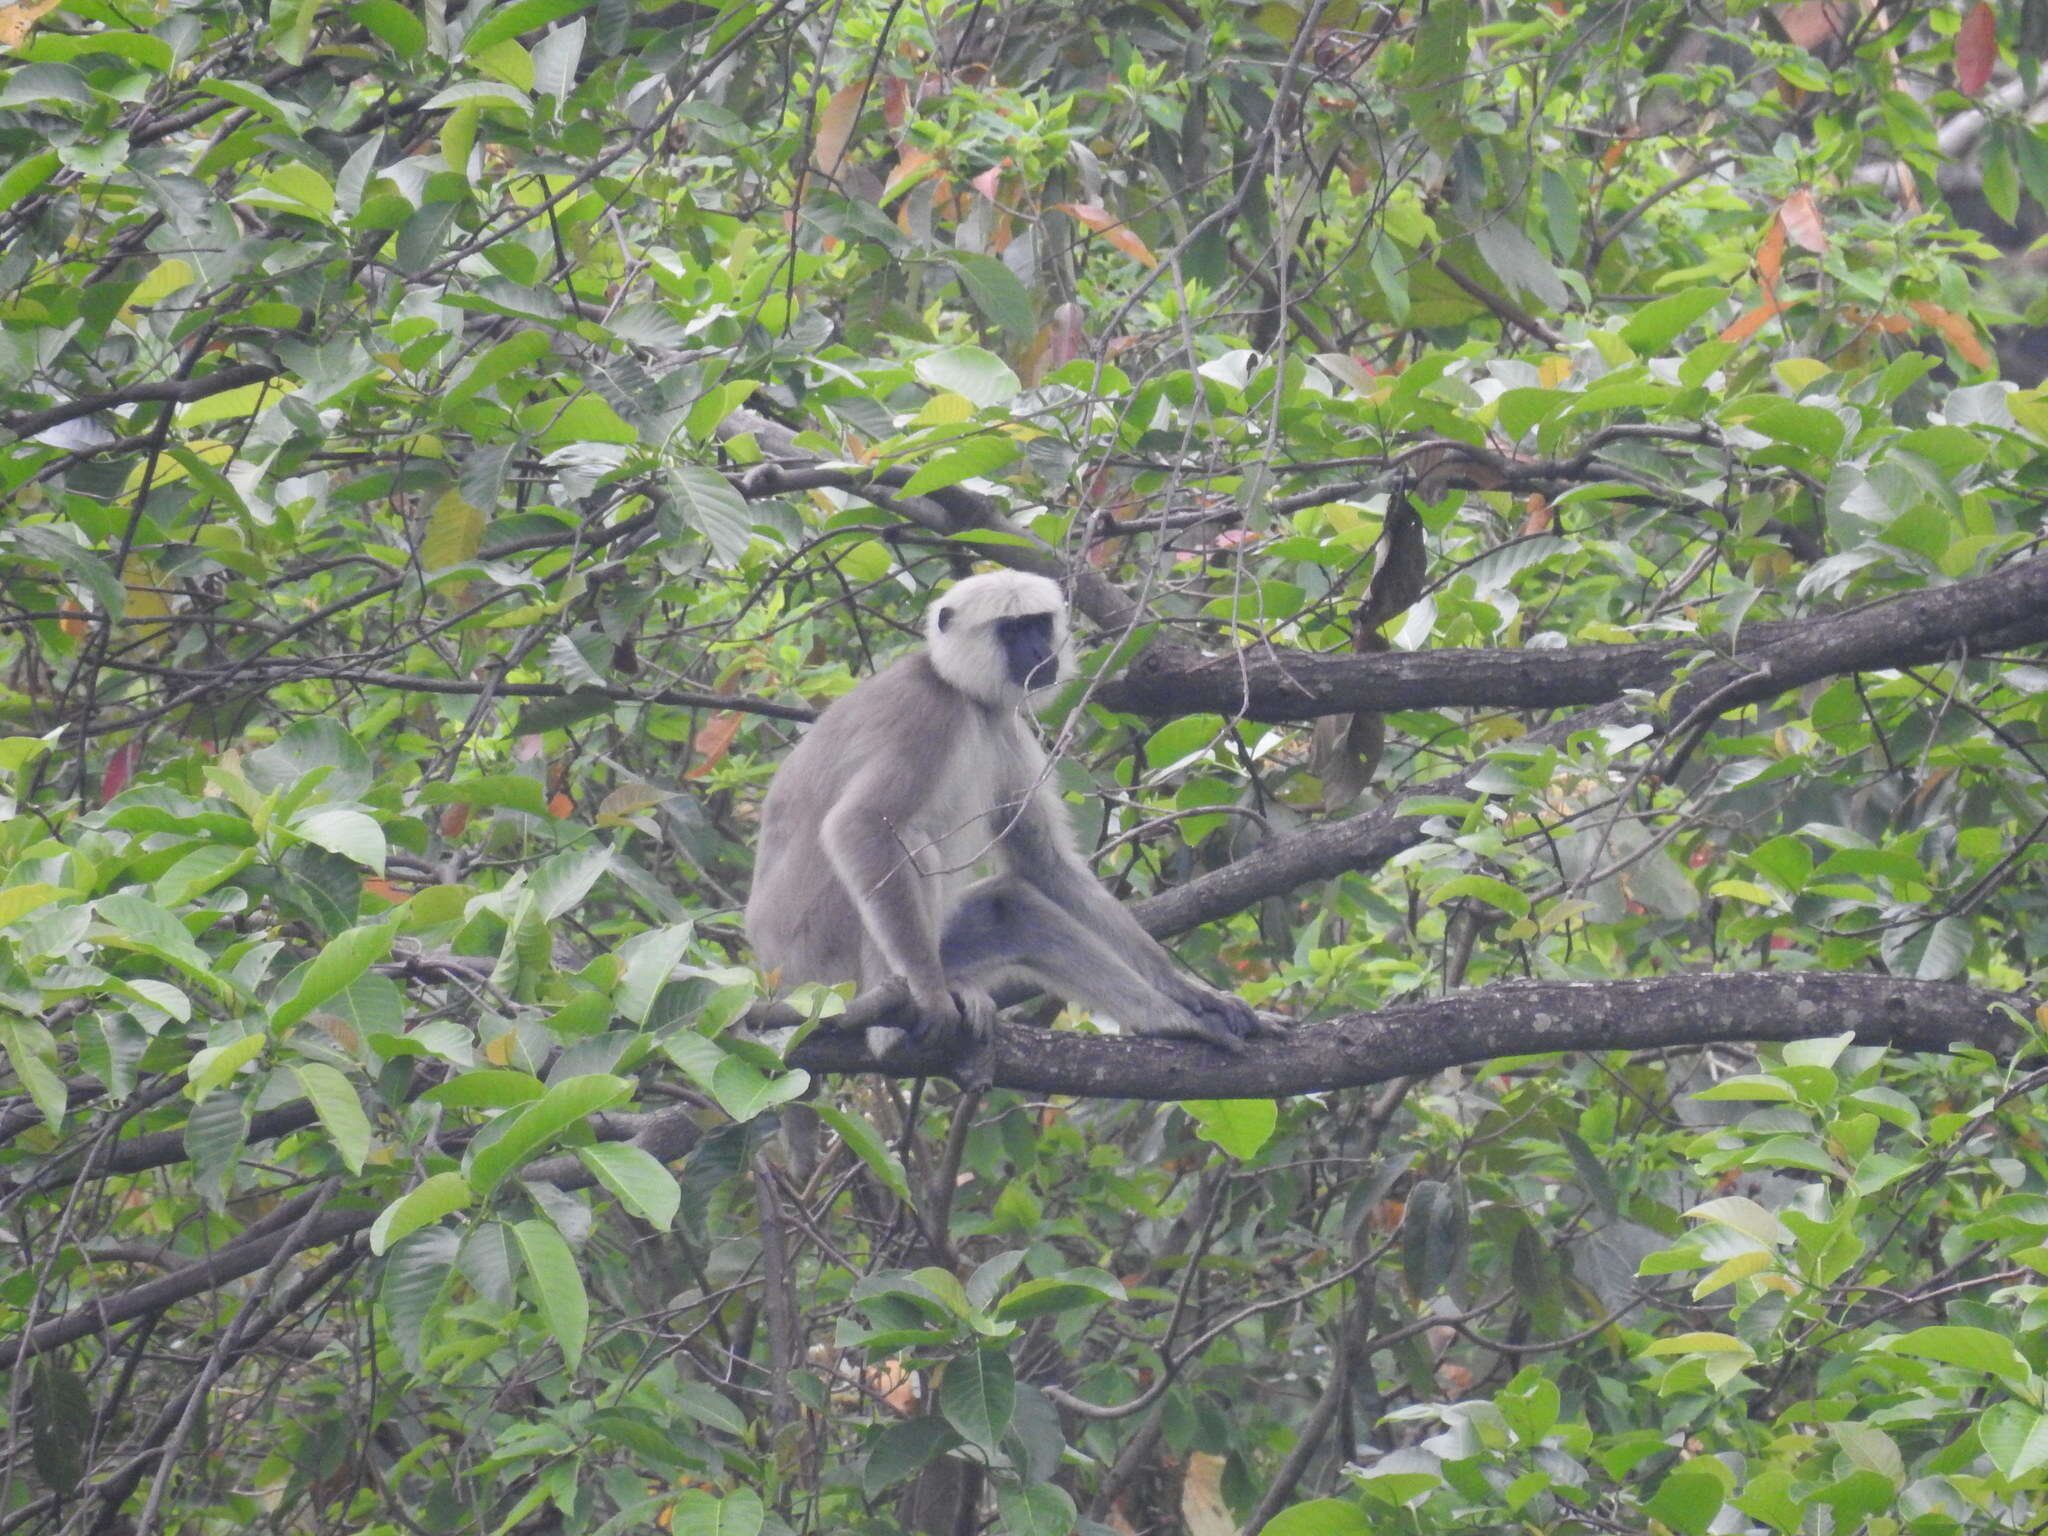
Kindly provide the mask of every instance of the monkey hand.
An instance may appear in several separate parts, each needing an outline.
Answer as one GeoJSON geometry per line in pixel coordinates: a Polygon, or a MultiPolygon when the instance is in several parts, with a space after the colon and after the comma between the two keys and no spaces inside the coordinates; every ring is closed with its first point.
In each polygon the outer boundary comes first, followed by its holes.
{"type": "Polygon", "coordinates": [[[1169,1032],[1201,1040],[1229,1052],[1241,1051],[1245,1040],[1259,1033],[1262,1027],[1255,1011],[1239,997],[1210,989],[1197,983],[1182,980],[1174,990],[1173,999],[1189,1022],[1187,1027],[1169,1032]]]}

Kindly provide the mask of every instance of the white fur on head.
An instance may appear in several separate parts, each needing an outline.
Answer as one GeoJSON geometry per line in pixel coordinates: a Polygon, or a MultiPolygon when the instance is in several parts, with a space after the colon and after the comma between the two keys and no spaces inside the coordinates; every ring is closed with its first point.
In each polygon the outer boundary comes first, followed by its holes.
{"type": "Polygon", "coordinates": [[[1001,619],[1049,612],[1053,619],[1053,646],[1060,680],[1072,675],[1066,600],[1058,584],[1045,577],[1017,571],[996,571],[963,579],[930,605],[926,617],[927,650],[934,667],[947,683],[990,707],[1013,707],[1022,700],[1023,691],[1010,681],[1006,657],[994,626],[1001,619]]]}

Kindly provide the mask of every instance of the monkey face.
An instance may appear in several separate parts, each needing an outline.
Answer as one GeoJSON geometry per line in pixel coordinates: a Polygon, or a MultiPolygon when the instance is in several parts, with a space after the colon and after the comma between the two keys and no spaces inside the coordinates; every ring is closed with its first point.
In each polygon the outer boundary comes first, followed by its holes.
{"type": "Polygon", "coordinates": [[[996,636],[1002,651],[1010,682],[1027,690],[1058,681],[1058,663],[1053,632],[1054,615],[1043,612],[1003,618],[996,621],[996,636]]]}

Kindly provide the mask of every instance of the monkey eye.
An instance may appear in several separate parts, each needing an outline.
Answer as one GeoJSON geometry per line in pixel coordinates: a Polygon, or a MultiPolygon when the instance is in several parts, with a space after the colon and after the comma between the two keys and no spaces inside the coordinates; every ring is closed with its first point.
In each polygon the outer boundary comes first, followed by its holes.
{"type": "Polygon", "coordinates": [[[951,610],[942,607],[937,612],[937,626],[942,633],[949,628],[952,618],[951,610]]]}

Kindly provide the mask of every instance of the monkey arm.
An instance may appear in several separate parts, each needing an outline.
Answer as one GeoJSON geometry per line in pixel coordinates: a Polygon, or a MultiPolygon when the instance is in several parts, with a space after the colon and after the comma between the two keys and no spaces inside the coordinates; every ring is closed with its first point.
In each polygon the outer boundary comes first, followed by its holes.
{"type": "MultiPolygon", "coordinates": [[[[908,807],[895,804],[868,775],[862,775],[845,791],[821,823],[821,840],[833,871],[858,914],[871,945],[910,986],[914,996],[944,991],[944,975],[939,956],[937,915],[928,882],[915,857],[918,838],[906,820],[908,807]]],[[[880,979],[863,975],[864,985],[880,979]]]]}
{"type": "MultiPolygon", "coordinates": [[[[941,1037],[964,1025],[972,1038],[986,1038],[996,1013],[994,1001],[981,987],[950,985],[940,955],[939,916],[942,882],[921,868],[917,857],[924,840],[911,820],[915,802],[903,788],[910,782],[900,771],[891,777],[878,771],[858,776],[845,790],[821,824],[820,839],[830,865],[865,930],[861,985],[875,985],[884,970],[904,979],[919,1019],[919,1034],[935,1032],[941,1037]]],[[[871,1040],[877,1055],[886,1054],[887,1045],[871,1040]]]]}

